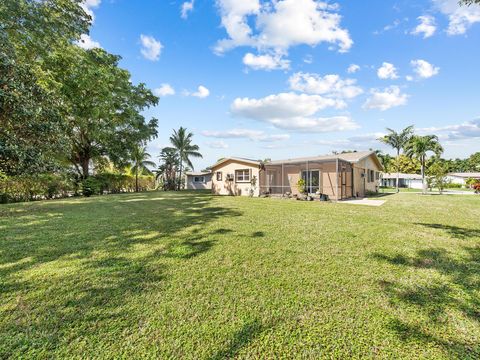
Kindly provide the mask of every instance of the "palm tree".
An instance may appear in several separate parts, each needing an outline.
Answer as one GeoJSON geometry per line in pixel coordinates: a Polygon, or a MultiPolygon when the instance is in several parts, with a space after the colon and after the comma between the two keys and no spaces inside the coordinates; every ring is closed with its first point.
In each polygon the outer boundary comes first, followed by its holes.
{"type": "Polygon", "coordinates": [[[407,144],[405,148],[406,154],[411,158],[416,158],[420,161],[421,167],[421,171],[423,187],[422,193],[426,195],[427,188],[427,184],[425,180],[425,171],[427,159],[427,153],[432,152],[438,157],[444,152],[443,148],[439,142],[437,135],[428,135],[426,136],[413,136],[407,144]]]}
{"type": "Polygon", "coordinates": [[[394,131],[393,129],[387,128],[388,134],[378,139],[380,141],[390,146],[396,150],[396,165],[397,175],[396,184],[396,188],[397,194],[399,191],[399,166],[398,162],[401,151],[403,150],[408,142],[411,138],[413,134],[414,127],[413,125],[406,128],[399,132],[394,131]]]}
{"type": "Polygon", "coordinates": [[[131,154],[132,158],[131,157],[132,165],[132,170],[135,174],[135,188],[137,193],[139,190],[138,179],[139,173],[143,173],[152,174],[148,167],[149,166],[155,166],[154,162],[148,160],[151,156],[146,150],[146,146],[141,144],[137,144],[133,149],[131,154]]]}
{"type": "Polygon", "coordinates": [[[181,187],[183,168],[184,163],[193,169],[194,167],[189,157],[202,158],[202,156],[199,152],[199,146],[192,144],[193,133],[187,132],[187,128],[180,127],[178,131],[174,130],[173,134],[170,138],[170,142],[177,151],[180,162],[179,167],[179,174],[178,191],[181,187]]]}
{"type": "Polygon", "coordinates": [[[179,161],[176,148],[171,147],[166,147],[161,150],[159,157],[161,162],[157,171],[157,180],[162,177],[162,186],[164,191],[171,190],[175,190],[177,182],[176,179],[177,174],[177,170],[179,166],[179,161]]]}

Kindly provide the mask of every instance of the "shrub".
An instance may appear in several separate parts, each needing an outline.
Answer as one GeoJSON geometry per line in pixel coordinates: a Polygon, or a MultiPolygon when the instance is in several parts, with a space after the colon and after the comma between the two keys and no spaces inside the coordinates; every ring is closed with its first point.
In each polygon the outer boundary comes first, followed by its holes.
{"type": "Polygon", "coordinates": [[[93,195],[97,195],[101,193],[102,185],[101,181],[100,181],[94,177],[88,177],[87,179],[83,180],[81,185],[82,187],[82,192],[83,196],[88,197],[92,196],[93,195]]]}

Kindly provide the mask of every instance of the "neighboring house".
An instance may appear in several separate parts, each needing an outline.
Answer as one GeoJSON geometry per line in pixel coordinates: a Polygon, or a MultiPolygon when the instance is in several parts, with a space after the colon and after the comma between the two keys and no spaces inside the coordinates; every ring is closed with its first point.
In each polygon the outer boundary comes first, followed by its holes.
{"type": "Polygon", "coordinates": [[[191,190],[208,190],[212,189],[212,172],[188,172],[184,175],[186,175],[186,189],[191,190]]]}
{"type": "Polygon", "coordinates": [[[447,180],[451,182],[453,184],[458,184],[464,187],[466,187],[466,181],[471,178],[480,180],[480,173],[478,172],[474,173],[472,172],[470,173],[449,173],[447,176],[447,180]]]}
{"type": "MultiPolygon", "coordinates": [[[[422,176],[417,174],[409,174],[399,173],[399,187],[401,188],[422,189],[423,187],[422,176]]],[[[381,186],[386,187],[396,187],[397,177],[397,173],[386,173],[382,175],[381,186]]]]}
{"type": "Polygon", "coordinates": [[[211,167],[213,173],[212,184],[212,189],[215,194],[222,195],[250,195],[257,196],[261,194],[280,195],[288,194],[297,195],[301,192],[298,185],[300,179],[304,180],[305,188],[309,194],[324,194],[333,200],[345,199],[355,197],[363,197],[369,192],[378,192],[380,174],[383,169],[381,163],[374,152],[369,151],[303,158],[274,161],[263,163],[255,160],[239,158],[227,158],[221,160],[211,167]]]}

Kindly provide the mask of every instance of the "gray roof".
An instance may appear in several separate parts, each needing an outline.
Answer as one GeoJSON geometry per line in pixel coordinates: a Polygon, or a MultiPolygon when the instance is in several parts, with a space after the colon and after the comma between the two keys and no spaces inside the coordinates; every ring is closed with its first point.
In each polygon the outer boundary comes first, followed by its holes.
{"type": "MultiPolygon", "coordinates": [[[[400,173],[399,176],[400,179],[413,180],[422,180],[422,176],[417,174],[408,174],[400,173]]],[[[397,177],[397,173],[386,173],[382,175],[383,179],[396,179],[397,177]]]]}
{"type": "Polygon", "coordinates": [[[476,178],[480,179],[480,172],[465,172],[461,173],[450,173],[447,175],[451,176],[465,178],[476,178]]]}
{"type": "Polygon", "coordinates": [[[312,157],[297,158],[282,160],[278,160],[267,163],[266,165],[278,165],[292,163],[307,162],[315,162],[328,161],[343,160],[349,162],[354,163],[358,162],[371,155],[376,153],[372,151],[360,151],[362,152],[357,152],[338,154],[327,155],[312,157]]]}

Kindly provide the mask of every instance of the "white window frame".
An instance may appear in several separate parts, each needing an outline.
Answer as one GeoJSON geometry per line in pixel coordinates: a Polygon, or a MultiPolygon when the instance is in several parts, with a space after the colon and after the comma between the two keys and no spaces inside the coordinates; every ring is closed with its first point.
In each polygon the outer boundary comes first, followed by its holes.
{"type": "Polygon", "coordinates": [[[249,169],[239,169],[235,170],[235,182],[238,183],[250,183],[251,179],[251,170],[249,169]],[[241,175],[238,173],[242,173],[241,175]],[[247,179],[244,178],[248,177],[247,178],[247,179]]]}

